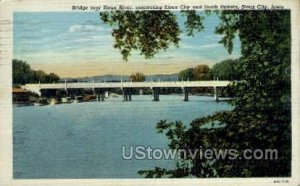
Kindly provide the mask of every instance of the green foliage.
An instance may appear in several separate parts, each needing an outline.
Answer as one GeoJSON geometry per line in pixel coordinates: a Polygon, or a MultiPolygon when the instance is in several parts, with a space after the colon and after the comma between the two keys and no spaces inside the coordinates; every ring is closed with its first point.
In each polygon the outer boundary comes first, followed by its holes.
{"type": "MultiPolygon", "coordinates": [[[[230,111],[216,113],[210,116],[196,119],[187,127],[179,121],[173,122],[162,121],[158,123],[157,128],[158,132],[162,132],[170,139],[169,147],[173,149],[195,149],[201,147],[205,149],[209,148],[222,149],[237,149],[240,153],[245,149],[277,149],[279,157],[275,160],[215,159],[214,161],[189,158],[178,162],[175,169],[169,170],[157,167],[153,170],[145,170],[138,172],[147,177],[230,177],[291,176],[291,94],[290,63],[291,59],[290,12],[286,10],[276,11],[218,11],[221,22],[216,28],[216,33],[223,36],[220,41],[231,54],[233,47],[233,39],[238,36],[241,42],[241,57],[238,61],[239,65],[234,65],[237,71],[230,70],[236,62],[223,62],[213,68],[212,74],[216,74],[221,78],[240,79],[241,81],[234,83],[233,88],[237,98],[233,103],[234,109],[230,111]],[[213,127],[209,128],[203,126],[217,123],[224,127],[218,128],[213,127]],[[229,72],[238,72],[233,75],[229,72]]],[[[132,49],[137,50],[147,58],[153,57],[156,53],[167,49],[172,43],[178,46],[180,30],[174,14],[168,11],[157,11],[123,12],[118,11],[101,13],[101,17],[104,22],[112,25],[114,29],[112,34],[115,39],[115,47],[120,49],[124,59],[127,60],[132,49]]],[[[201,31],[203,27],[202,22],[203,18],[191,11],[187,11],[182,13],[189,19],[185,23],[187,35],[193,36],[195,31],[201,31]]],[[[180,73],[179,79],[187,79],[191,77],[195,79],[206,79],[209,69],[201,67],[196,70],[186,70],[180,73]]]]}
{"type": "Polygon", "coordinates": [[[24,84],[28,82],[32,81],[33,77],[33,72],[29,65],[25,62],[20,60],[15,59],[14,58],[12,62],[13,64],[13,84],[24,84]]]}
{"type": "Polygon", "coordinates": [[[194,80],[209,80],[210,78],[210,70],[208,66],[206,65],[200,65],[196,66],[193,70],[193,74],[194,80]]]}
{"type": "MultiPolygon", "coordinates": [[[[114,47],[119,49],[123,57],[123,59],[127,61],[133,49],[139,51],[141,55],[145,56],[146,59],[151,58],[158,52],[167,50],[172,44],[178,47],[180,39],[180,33],[182,32],[179,27],[175,13],[171,11],[114,11],[110,12],[101,12],[100,17],[103,22],[113,27],[112,35],[115,40],[114,47]]],[[[205,17],[195,11],[181,11],[182,15],[186,17],[185,26],[185,30],[189,36],[193,36],[195,33],[200,31],[204,28],[202,24],[204,18],[205,17]]]]}
{"type": "Polygon", "coordinates": [[[214,65],[211,70],[211,77],[215,77],[219,79],[220,80],[229,80],[233,81],[237,80],[241,80],[241,72],[240,67],[239,69],[240,64],[238,59],[232,60],[234,59],[230,59],[222,61],[221,62],[214,65]]]}
{"type": "Polygon", "coordinates": [[[46,82],[46,73],[44,71],[40,70],[36,71],[34,71],[33,74],[33,79],[36,80],[40,81],[41,82],[46,82]]]}
{"type": "Polygon", "coordinates": [[[224,34],[224,37],[218,42],[223,44],[225,48],[227,48],[228,51],[231,55],[233,48],[233,40],[236,36],[236,32],[240,29],[240,22],[241,18],[239,14],[243,14],[242,11],[224,11],[220,14],[220,18],[222,21],[220,24],[216,29],[216,33],[219,34],[224,34]]]}
{"type": "Polygon", "coordinates": [[[59,76],[54,73],[47,74],[43,71],[42,70],[38,70],[36,71],[31,69],[30,65],[28,64],[24,61],[16,59],[13,59],[12,64],[13,62],[13,84],[17,84],[36,83],[49,83],[58,82],[60,78],[59,77],[59,76]]]}
{"type": "Polygon", "coordinates": [[[206,65],[200,64],[194,68],[190,68],[180,71],[178,75],[178,80],[182,80],[186,81],[188,80],[192,81],[201,80],[207,80],[211,79],[210,70],[210,68],[206,65]]]}
{"type": "Polygon", "coordinates": [[[134,73],[130,75],[129,79],[133,82],[141,82],[145,81],[146,78],[144,74],[142,73],[136,72],[138,73],[134,73]]]}
{"type": "Polygon", "coordinates": [[[47,81],[50,82],[57,82],[61,79],[60,78],[57,74],[50,72],[52,73],[48,73],[50,74],[46,77],[48,78],[47,81]]]}
{"type": "Polygon", "coordinates": [[[177,46],[179,41],[179,36],[180,32],[179,27],[176,21],[176,16],[169,11],[135,11],[137,12],[129,11],[116,11],[112,12],[101,12],[100,16],[104,23],[110,24],[113,28],[112,35],[115,39],[115,43],[114,47],[120,50],[124,60],[128,60],[129,54],[130,56],[132,50],[139,50],[141,54],[148,58],[153,57],[157,52],[162,51],[168,49],[170,44],[172,43],[177,46]]]}
{"type": "Polygon", "coordinates": [[[191,81],[195,79],[194,76],[193,72],[193,68],[189,68],[184,70],[183,70],[179,72],[178,76],[178,80],[182,80],[184,81],[191,80],[191,81]]]}
{"type": "Polygon", "coordinates": [[[184,24],[186,29],[187,35],[190,36],[194,36],[195,32],[199,32],[203,30],[204,28],[203,24],[202,23],[204,19],[204,17],[198,14],[197,13],[197,12],[193,10],[194,11],[181,11],[182,15],[186,16],[186,20],[184,24]]]}

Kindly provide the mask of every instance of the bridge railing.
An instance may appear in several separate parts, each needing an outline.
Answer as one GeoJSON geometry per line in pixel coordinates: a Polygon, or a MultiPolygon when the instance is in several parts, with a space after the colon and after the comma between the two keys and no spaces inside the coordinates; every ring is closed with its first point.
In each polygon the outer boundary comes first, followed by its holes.
{"type": "Polygon", "coordinates": [[[169,88],[182,87],[225,87],[231,83],[230,81],[173,81],[169,81],[167,82],[96,82],[98,83],[90,82],[66,83],[58,83],[36,84],[27,84],[22,88],[29,89],[55,89],[76,88],[143,88],[164,87],[169,88]]]}

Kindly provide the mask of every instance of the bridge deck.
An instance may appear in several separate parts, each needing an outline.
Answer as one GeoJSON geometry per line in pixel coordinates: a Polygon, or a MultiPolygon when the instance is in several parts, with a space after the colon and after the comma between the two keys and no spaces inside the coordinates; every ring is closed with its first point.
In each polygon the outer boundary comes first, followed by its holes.
{"type": "Polygon", "coordinates": [[[88,83],[81,83],[83,82],[75,83],[63,83],[41,84],[27,84],[21,87],[28,90],[37,89],[41,90],[42,89],[66,89],[66,88],[70,89],[91,88],[153,88],[157,87],[166,88],[175,88],[188,87],[192,88],[201,87],[225,87],[230,84],[230,81],[178,81],[174,82],[110,82],[92,83],[94,82],[88,83]]]}

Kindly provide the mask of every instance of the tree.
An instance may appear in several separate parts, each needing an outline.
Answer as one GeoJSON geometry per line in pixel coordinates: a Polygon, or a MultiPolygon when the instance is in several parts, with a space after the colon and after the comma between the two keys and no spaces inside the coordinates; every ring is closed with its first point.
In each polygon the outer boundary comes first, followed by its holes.
{"type": "Polygon", "coordinates": [[[46,83],[48,79],[46,78],[47,74],[43,71],[42,70],[38,70],[33,72],[33,76],[34,82],[39,83],[39,82],[42,83],[46,83]]]}
{"type": "Polygon", "coordinates": [[[28,82],[32,81],[33,76],[33,72],[29,65],[28,65],[26,61],[19,60],[15,59],[14,58],[12,62],[13,64],[13,84],[24,84],[28,82]]]}
{"type": "Polygon", "coordinates": [[[229,59],[222,61],[219,63],[217,63],[212,67],[211,72],[211,76],[214,77],[218,78],[220,80],[230,80],[232,81],[237,80],[241,80],[241,73],[239,67],[240,64],[238,59],[232,60],[234,59],[229,59]]]}
{"type": "Polygon", "coordinates": [[[206,80],[210,79],[210,70],[208,66],[206,65],[202,65],[204,64],[196,66],[193,70],[193,74],[194,80],[206,80]]]}
{"type": "Polygon", "coordinates": [[[134,82],[141,82],[145,81],[145,77],[146,78],[144,74],[137,72],[138,73],[134,73],[130,75],[129,79],[134,82]]]}
{"type": "Polygon", "coordinates": [[[60,78],[59,77],[59,76],[54,73],[52,73],[48,74],[41,70],[32,70],[29,64],[28,65],[26,61],[19,60],[17,59],[13,59],[12,64],[13,62],[13,84],[17,84],[36,83],[49,83],[58,82],[60,78]]]}
{"type": "MultiPolygon", "coordinates": [[[[219,112],[209,116],[196,119],[188,126],[179,121],[175,122],[160,121],[157,125],[158,132],[166,135],[170,141],[169,145],[170,149],[196,149],[200,147],[204,149],[210,148],[219,149],[236,149],[240,154],[245,149],[278,149],[278,159],[265,159],[261,160],[249,159],[238,159],[232,160],[228,158],[211,160],[187,158],[178,161],[175,169],[156,168],[152,170],[145,170],[138,172],[146,177],[185,177],[189,176],[198,177],[248,177],[271,176],[291,176],[291,105],[290,64],[291,58],[290,11],[286,10],[274,11],[234,11],[222,11],[218,13],[221,22],[216,29],[216,33],[223,36],[220,42],[231,54],[233,47],[233,39],[238,35],[240,39],[242,56],[240,60],[241,80],[233,85],[237,98],[233,103],[234,110],[219,112]],[[223,124],[221,128],[202,128],[203,125],[223,124]]],[[[124,41],[126,35],[132,33],[133,26],[127,30],[128,19],[120,16],[113,18],[107,19],[121,26],[124,32],[121,37],[112,34],[120,43],[119,47],[124,48],[132,41],[137,42],[133,39],[124,41]]],[[[149,58],[161,49],[158,44],[146,45],[152,41],[145,41],[141,43],[132,45],[144,55],[149,58]],[[147,51],[142,48],[148,46],[147,51]]],[[[138,30],[143,30],[143,22],[147,17],[156,18],[155,23],[164,22],[163,16],[171,14],[164,11],[161,18],[158,11],[155,15],[149,14],[145,17],[135,17],[138,30]]],[[[169,29],[165,29],[163,34],[179,40],[178,35],[170,34],[169,29]]],[[[143,38],[151,40],[159,39],[158,34],[148,33],[154,37],[143,38]]],[[[201,20],[196,24],[189,24],[193,29],[195,25],[202,25],[201,20]]],[[[168,19],[170,25],[174,25],[174,19],[168,19]]],[[[167,26],[161,23],[156,27],[167,26]]],[[[141,39],[134,36],[137,32],[131,37],[141,39]]],[[[164,42],[167,46],[170,42],[164,42]]]]}
{"type": "Polygon", "coordinates": [[[57,74],[53,73],[50,73],[50,74],[46,76],[47,82],[50,83],[57,82],[61,79],[60,78],[57,74]]]}
{"type": "Polygon", "coordinates": [[[200,64],[194,68],[190,68],[180,71],[178,75],[178,79],[181,80],[188,80],[192,81],[201,80],[207,80],[211,79],[210,74],[210,68],[206,65],[200,64]]]}
{"type": "MultiPolygon", "coordinates": [[[[112,12],[101,12],[100,16],[103,22],[112,26],[113,28],[112,35],[115,40],[114,48],[118,48],[123,56],[123,59],[127,61],[130,55],[132,50],[136,50],[140,51],[140,54],[145,56],[145,58],[150,58],[154,56],[158,52],[167,50],[172,43],[177,47],[180,40],[179,36],[180,36],[181,31],[178,24],[176,20],[176,16],[173,12],[169,11],[114,11],[112,12]]],[[[193,35],[195,31],[200,31],[203,29],[202,22],[202,16],[198,14],[194,11],[182,11],[182,15],[187,17],[185,24],[186,30],[189,35],[193,35]]]]}
{"type": "Polygon", "coordinates": [[[193,69],[194,68],[189,68],[184,70],[183,70],[179,72],[178,76],[178,80],[182,80],[186,81],[188,80],[192,80],[196,79],[194,78],[193,69]]]}

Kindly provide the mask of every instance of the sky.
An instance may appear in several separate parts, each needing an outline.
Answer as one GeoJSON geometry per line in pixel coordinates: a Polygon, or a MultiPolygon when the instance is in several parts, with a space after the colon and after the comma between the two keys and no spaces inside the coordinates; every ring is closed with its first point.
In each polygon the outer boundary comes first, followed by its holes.
{"type": "MultiPolygon", "coordinates": [[[[204,22],[205,30],[198,33],[193,37],[189,37],[184,33],[181,34],[181,40],[178,48],[171,46],[167,51],[156,54],[154,58],[150,59],[146,59],[140,55],[138,51],[133,51],[127,62],[122,59],[122,55],[118,49],[113,48],[114,40],[111,34],[111,27],[103,23],[100,19],[99,12],[14,12],[13,45],[13,55],[14,59],[25,60],[34,70],[43,70],[48,73],[53,72],[62,77],[82,77],[111,74],[116,75],[128,75],[135,72],[141,72],[145,74],[168,74],[177,73],[181,70],[202,64],[206,64],[210,66],[225,59],[232,58],[238,58],[240,55],[240,42],[237,37],[234,41],[234,47],[233,52],[230,56],[223,45],[217,42],[223,37],[214,33],[215,27],[219,22],[218,16],[214,15],[206,17],[204,22]]],[[[178,22],[182,30],[184,19],[178,14],[178,22]]]]}

